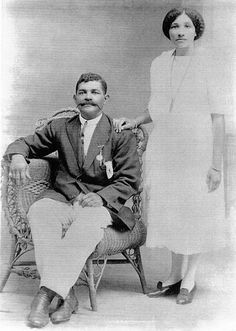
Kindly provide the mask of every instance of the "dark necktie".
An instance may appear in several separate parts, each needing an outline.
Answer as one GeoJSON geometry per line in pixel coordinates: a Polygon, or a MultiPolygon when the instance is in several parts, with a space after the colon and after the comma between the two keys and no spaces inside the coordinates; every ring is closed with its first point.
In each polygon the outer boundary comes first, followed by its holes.
{"type": "Polygon", "coordinates": [[[81,131],[80,140],[81,138],[82,152],[82,156],[83,164],[85,159],[84,148],[84,134],[86,127],[88,123],[88,121],[85,121],[81,131]]]}

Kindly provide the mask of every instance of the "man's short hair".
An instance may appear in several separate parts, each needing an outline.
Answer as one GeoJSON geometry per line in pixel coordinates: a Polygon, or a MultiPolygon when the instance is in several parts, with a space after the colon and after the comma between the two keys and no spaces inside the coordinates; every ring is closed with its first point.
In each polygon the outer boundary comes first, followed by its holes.
{"type": "Polygon", "coordinates": [[[89,72],[90,73],[86,73],[82,74],[76,84],[76,95],[80,84],[83,82],[95,81],[99,81],[101,84],[104,94],[108,93],[107,92],[107,84],[105,80],[98,74],[93,73],[89,72]]]}
{"type": "Polygon", "coordinates": [[[174,8],[167,13],[163,21],[162,28],[164,35],[169,39],[170,39],[169,32],[171,25],[175,20],[177,17],[184,13],[191,19],[195,28],[196,35],[194,39],[196,40],[200,38],[201,37],[203,33],[205,28],[205,24],[203,19],[199,12],[193,9],[187,8],[174,8]]]}

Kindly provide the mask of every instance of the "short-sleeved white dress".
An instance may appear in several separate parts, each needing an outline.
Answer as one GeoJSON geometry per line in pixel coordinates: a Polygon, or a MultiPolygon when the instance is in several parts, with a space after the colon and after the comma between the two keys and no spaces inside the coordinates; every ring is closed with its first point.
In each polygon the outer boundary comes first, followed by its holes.
{"type": "Polygon", "coordinates": [[[147,216],[148,230],[146,246],[151,247],[166,247],[175,253],[184,254],[191,254],[209,251],[226,246],[227,240],[227,224],[225,218],[224,187],[223,178],[218,189],[209,194],[206,182],[207,173],[212,164],[213,142],[212,124],[211,113],[224,114],[228,112],[229,106],[228,91],[225,91],[221,83],[223,78],[209,56],[206,56],[204,52],[195,50],[194,55],[190,58],[179,79],[177,77],[173,104],[171,105],[173,90],[171,86],[171,76],[173,72],[174,50],[163,53],[152,62],[151,69],[151,95],[149,103],[149,110],[153,123],[153,129],[150,136],[146,153],[145,191],[147,196],[147,216]]]}

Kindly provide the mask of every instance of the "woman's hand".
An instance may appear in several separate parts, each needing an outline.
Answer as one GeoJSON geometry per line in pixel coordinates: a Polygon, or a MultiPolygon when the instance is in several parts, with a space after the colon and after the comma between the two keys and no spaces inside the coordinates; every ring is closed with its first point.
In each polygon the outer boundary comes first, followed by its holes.
{"type": "Polygon", "coordinates": [[[206,182],[208,187],[208,191],[209,193],[215,190],[219,187],[221,180],[221,171],[216,170],[211,167],[208,172],[206,182]]]}
{"type": "Polygon", "coordinates": [[[134,119],[130,119],[123,117],[118,119],[113,119],[113,124],[116,132],[121,132],[123,130],[128,129],[132,129],[136,127],[137,127],[137,123],[134,119]]]}

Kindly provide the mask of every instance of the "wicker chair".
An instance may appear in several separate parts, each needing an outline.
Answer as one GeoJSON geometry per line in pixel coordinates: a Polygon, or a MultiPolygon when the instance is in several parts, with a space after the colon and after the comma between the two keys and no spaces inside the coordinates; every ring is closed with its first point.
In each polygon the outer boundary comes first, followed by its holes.
{"type": "MultiPolygon", "coordinates": [[[[3,171],[2,196],[2,205],[4,210],[4,214],[10,230],[12,240],[11,247],[11,252],[9,258],[9,263],[2,268],[2,280],[0,286],[0,291],[2,291],[9,277],[11,272],[27,277],[34,278],[40,278],[34,261],[22,261],[21,256],[34,249],[29,224],[26,215],[29,207],[40,193],[50,187],[57,164],[57,155],[55,154],[41,159],[31,159],[30,166],[31,179],[26,184],[17,186],[9,175],[9,163],[3,159],[2,163],[3,171]]],[[[88,286],[91,306],[93,311],[97,311],[96,293],[100,280],[101,280],[106,263],[131,263],[138,275],[142,286],[143,294],[147,292],[146,285],[140,252],[140,247],[144,244],[146,237],[146,228],[142,220],[141,209],[141,194],[142,188],[140,187],[139,193],[132,197],[132,209],[135,214],[136,220],[136,225],[132,231],[119,232],[111,227],[105,229],[103,238],[94,251],[88,259],[85,266],[78,279],[77,284],[88,286]],[[113,255],[121,253],[125,258],[119,259],[112,259],[108,257],[113,255]]],[[[142,164],[142,155],[146,147],[148,136],[146,130],[142,127],[134,130],[137,140],[137,149],[142,164]]],[[[40,120],[36,126],[36,130],[40,130],[44,125],[58,117],[71,117],[79,112],[74,109],[66,109],[55,113],[51,118],[40,120]]]]}

